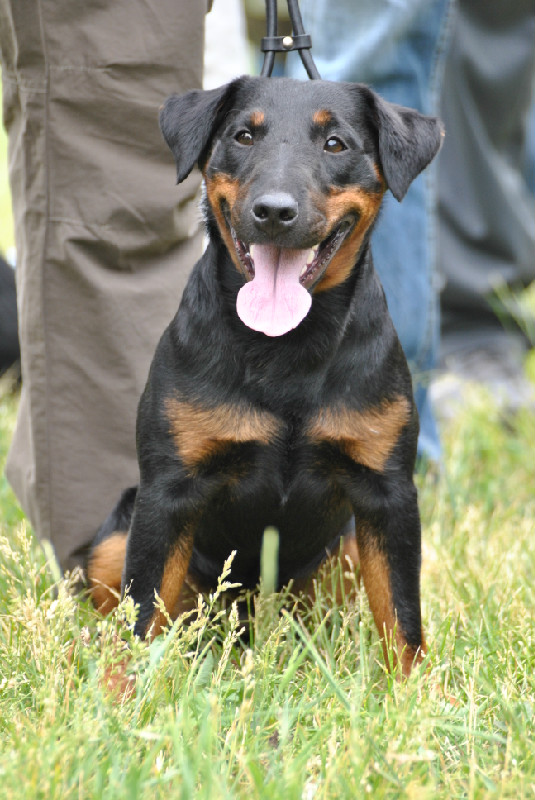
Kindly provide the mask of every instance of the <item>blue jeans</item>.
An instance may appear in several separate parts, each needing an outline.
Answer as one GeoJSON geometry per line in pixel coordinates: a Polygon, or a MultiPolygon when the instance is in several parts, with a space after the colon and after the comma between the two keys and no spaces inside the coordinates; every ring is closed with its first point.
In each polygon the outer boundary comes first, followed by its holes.
{"type": "MultiPolygon", "coordinates": [[[[305,31],[312,36],[312,54],[322,78],[326,80],[363,82],[371,86],[387,100],[434,115],[438,115],[441,81],[450,25],[452,0],[301,0],[305,31]]],[[[436,270],[435,210],[436,206],[435,176],[436,168],[433,164],[413,182],[401,205],[389,193],[385,197],[382,213],[372,238],[372,249],[377,270],[384,287],[390,312],[412,371],[420,420],[419,454],[436,461],[440,459],[440,441],[427,390],[430,372],[437,365],[439,336],[439,288],[436,270]]],[[[296,77],[305,77],[297,55],[292,52],[288,70],[296,77]]]]}

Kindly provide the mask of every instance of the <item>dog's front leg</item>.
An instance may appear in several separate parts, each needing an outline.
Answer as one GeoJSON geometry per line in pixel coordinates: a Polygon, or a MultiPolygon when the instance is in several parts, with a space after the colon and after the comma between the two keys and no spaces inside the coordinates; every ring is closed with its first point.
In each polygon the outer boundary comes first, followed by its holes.
{"type": "Polygon", "coordinates": [[[171,615],[180,595],[188,569],[193,547],[194,525],[194,513],[192,505],[185,499],[179,500],[154,485],[146,486],[142,484],[139,490],[129,535],[122,584],[122,594],[126,589],[140,608],[134,631],[137,635],[152,638],[158,635],[167,623],[167,618],[156,603],[156,591],[162,600],[166,610],[171,615]]]}
{"type": "Polygon", "coordinates": [[[394,663],[398,663],[404,676],[409,675],[413,665],[422,661],[425,648],[421,619],[420,593],[421,537],[420,522],[415,487],[410,480],[391,482],[385,478],[381,487],[380,503],[363,511],[362,504],[355,510],[356,532],[360,563],[360,571],[376,626],[383,639],[383,648],[386,660],[389,665],[389,647],[392,648],[394,663]]]}

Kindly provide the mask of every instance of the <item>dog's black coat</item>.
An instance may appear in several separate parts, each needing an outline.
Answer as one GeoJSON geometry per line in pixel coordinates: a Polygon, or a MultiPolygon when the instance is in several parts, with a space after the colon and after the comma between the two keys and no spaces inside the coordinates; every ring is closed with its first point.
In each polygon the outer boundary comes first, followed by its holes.
{"type": "MultiPolygon", "coordinates": [[[[187,568],[200,586],[214,586],[227,556],[235,549],[231,578],[248,588],[257,586],[262,535],[268,524],[280,533],[279,584],[312,572],[354,515],[363,578],[379,629],[397,619],[398,635],[414,657],[422,646],[419,591],[420,523],[413,477],[418,428],[409,372],[373,265],[368,242],[384,188],[388,187],[398,200],[438,150],[441,134],[438,121],[387,103],[362,85],[252,78],[241,78],[220,89],[171,97],[161,112],[162,131],[176,158],[179,182],[199,163],[206,179],[204,209],[210,241],[205,253],[194,268],[177,313],[159,342],[138,411],[137,442],[141,478],[128,538],[123,580],[140,608],[136,631],[143,635],[154,618],[155,590],[175,600],[181,588],[168,592],[174,569],[180,584],[187,568]],[[258,242],[284,248],[312,248],[339,224],[332,214],[340,207],[348,236],[333,261],[310,286],[311,309],[297,327],[275,338],[248,328],[236,314],[236,296],[246,281],[247,269],[232,244],[258,242]],[[362,216],[371,207],[369,222],[362,216]]],[[[93,552],[128,518],[134,495],[127,493],[98,536],[93,552]]]]}
{"type": "Polygon", "coordinates": [[[20,360],[20,348],[18,335],[16,290],[14,271],[0,255],[0,376],[20,360]]]}

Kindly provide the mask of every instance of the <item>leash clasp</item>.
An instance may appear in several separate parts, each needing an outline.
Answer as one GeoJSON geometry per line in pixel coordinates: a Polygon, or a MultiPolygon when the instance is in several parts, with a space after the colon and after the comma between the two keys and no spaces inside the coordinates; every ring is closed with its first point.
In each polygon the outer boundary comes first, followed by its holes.
{"type": "Polygon", "coordinates": [[[311,37],[305,33],[297,0],[287,0],[288,9],[293,31],[292,36],[277,36],[277,11],[276,0],[265,0],[266,10],[266,20],[267,34],[261,41],[261,50],[265,55],[261,73],[262,77],[270,77],[273,69],[276,52],[289,52],[293,50],[297,50],[310,79],[320,79],[321,77],[312,58],[310,51],[312,44],[311,37]]]}
{"type": "Polygon", "coordinates": [[[263,37],[261,41],[261,52],[288,52],[293,50],[310,49],[312,46],[312,41],[310,35],[304,34],[305,35],[287,36],[263,37]]]}

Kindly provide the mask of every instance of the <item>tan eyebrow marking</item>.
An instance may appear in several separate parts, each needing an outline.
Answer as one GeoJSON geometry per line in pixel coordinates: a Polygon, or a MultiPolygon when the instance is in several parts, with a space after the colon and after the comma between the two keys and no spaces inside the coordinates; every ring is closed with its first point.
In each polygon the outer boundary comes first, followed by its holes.
{"type": "Polygon", "coordinates": [[[256,127],[260,126],[264,123],[265,119],[265,115],[263,111],[259,110],[254,110],[250,117],[250,122],[251,126],[256,127]]]}
{"type": "Polygon", "coordinates": [[[322,109],[317,111],[313,113],[313,122],[318,125],[323,126],[327,124],[332,120],[332,116],[330,112],[326,109],[322,109]]]}

